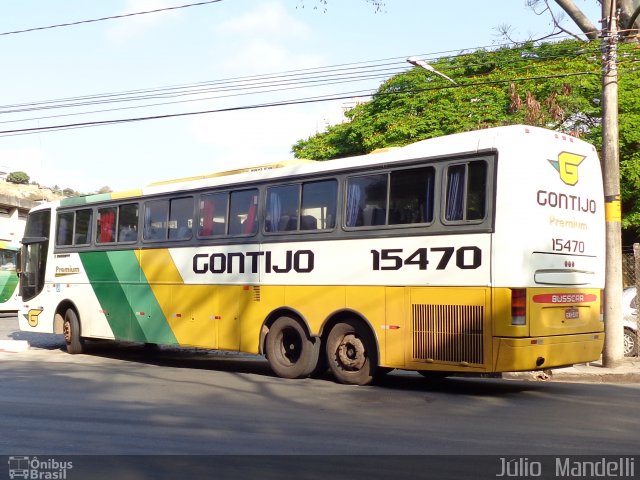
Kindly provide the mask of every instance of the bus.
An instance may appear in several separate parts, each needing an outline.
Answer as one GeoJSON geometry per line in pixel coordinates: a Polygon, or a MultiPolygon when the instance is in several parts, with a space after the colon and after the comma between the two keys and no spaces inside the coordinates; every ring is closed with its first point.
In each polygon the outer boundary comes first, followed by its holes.
{"type": "Polygon", "coordinates": [[[18,277],[16,272],[18,251],[20,250],[20,245],[9,241],[0,240],[0,314],[7,313],[14,313],[18,311],[18,277]]]}
{"type": "Polygon", "coordinates": [[[63,334],[69,354],[82,353],[89,338],[263,354],[276,376],[301,379],[330,371],[338,382],[363,385],[393,369],[417,371],[428,377],[549,369],[599,359],[604,341],[602,291],[604,284],[605,218],[601,169],[595,147],[571,136],[531,126],[517,125],[468,132],[426,140],[376,153],[322,162],[306,161],[160,182],[135,191],[69,198],[35,207],[28,216],[21,254],[20,287],[22,302],[19,318],[21,330],[63,334]]]}

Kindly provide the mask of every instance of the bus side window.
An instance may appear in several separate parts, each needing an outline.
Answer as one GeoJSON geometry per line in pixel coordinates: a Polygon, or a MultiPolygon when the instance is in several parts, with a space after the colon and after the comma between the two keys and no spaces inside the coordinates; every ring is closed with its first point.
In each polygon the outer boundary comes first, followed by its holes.
{"type": "Polygon", "coordinates": [[[487,179],[487,164],[483,161],[476,161],[470,163],[468,167],[469,171],[469,177],[467,195],[467,220],[480,220],[484,218],[486,213],[487,179]]]}
{"type": "Polygon", "coordinates": [[[300,185],[283,185],[279,186],[269,187],[267,191],[267,203],[265,217],[265,231],[270,232],[279,232],[296,231],[298,228],[298,220],[299,212],[298,208],[300,191],[300,185]]]}
{"type": "Polygon", "coordinates": [[[486,212],[487,164],[483,161],[475,161],[464,164],[452,165],[448,167],[447,172],[446,206],[445,213],[445,220],[450,221],[482,220],[486,212]]]}
{"type": "Polygon", "coordinates": [[[228,193],[223,193],[207,194],[201,195],[199,205],[199,221],[198,236],[200,237],[219,236],[227,234],[226,233],[228,198],[228,193]]]}
{"type": "Polygon", "coordinates": [[[323,230],[335,228],[335,223],[337,195],[337,180],[322,180],[324,181],[310,182],[303,184],[301,207],[300,230],[314,230],[318,229],[323,230]]]}
{"type": "Polygon", "coordinates": [[[433,167],[398,170],[391,173],[390,192],[389,225],[428,223],[433,222],[435,171],[433,167]]]}
{"type": "Polygon", "coordinates": [[[376,174],[372,175],[353,177],[349,178],[347,184],[346,222],[345,223],[347,227],[386,225],[387,196],[387,174],[376,174]]]}
{"type": "Polygon", "coordinates": [[[169,202],[166,200],[158,200],[154,201],[150,201],[145,204],[143,235],[144,240],[167,240],[167,234],[168,222],[169,202]]]}
{"type": "Polygon", "coordinates": [[[56,234],[56,245],[61,246],[67,246],[72,245],[73,241],[74,212],[66,212],[58,214],[58,218],[56,234]]]}
{"type": "Polygon", "coordinates": [[[169,239],[174,240],[187,240],[192,238],[193,214],[193,197],[182,198],[174,199],[170,201],[169,216],[169,239]]]}
{"type": "Polygon", "coordinates": [[[116,241],[115,233],[116,211],[116,207],[109,207],[107,208],[102,208],[98,209],[98,216],[96,234],[96,243],[110,243],[116,241]]]}
{"type": "Polygon", "coordinates": [[[229,214],[229,235],[244,235],[255,234],[257,231],[257,223],[256,219],[258,202],[258,189],[231,191],[229,214]]]}
{"type": "Polygon", "coordinates": [[[118,242],[133,242],[137,241],[138,235],[137,236],[138,220],[138,204],[127,204],[119,206],[118,227],[118,242]]]}
{"type": "Polygon", "coordinates": [[[76,210],[75,218],[74,239],[74,245],[86,245],[90,243],[91,235],[92,213],[91,209],[76,210]]]}

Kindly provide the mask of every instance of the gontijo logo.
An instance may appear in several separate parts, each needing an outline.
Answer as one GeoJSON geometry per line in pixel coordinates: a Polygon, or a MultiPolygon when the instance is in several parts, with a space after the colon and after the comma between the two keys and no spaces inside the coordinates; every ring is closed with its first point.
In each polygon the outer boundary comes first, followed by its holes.
{"type": "Polygon", "coordinates": [[[586,157],[584,156],[567,152],[563,152],[558,155],[558,160],[548,160],[553,167],[559,172],[561,180],[566,184],[571,186],[576,185],[579,179],[578,176],[578,167],[586,157]]]}

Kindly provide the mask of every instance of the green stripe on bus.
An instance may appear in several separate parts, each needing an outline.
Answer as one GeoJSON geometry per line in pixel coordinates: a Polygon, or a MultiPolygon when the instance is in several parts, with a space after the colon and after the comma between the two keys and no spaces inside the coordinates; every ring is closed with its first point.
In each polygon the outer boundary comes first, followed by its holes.
{"type": "Polygon", "coordinates": [[[79,254],[93,290],[102,308],[107,314],[107,319],[116,339],[140,342],[170,344],[178,344],[176,339],[156,299],[141,270],[137,259],[133,251],[113,251],[109,252],[89,252],[79,254]]]}
{"type": "Polygon", "coordinates": [[[86,204],[109,200],[112,198],[111,193],[105,193],[103,194],[98,194],[83,196],[65,198],[61,199],[60,204],[63,207],[77,206],[81,206],[86,204]]]}
{"type": "Polygon", "coordinates": [[[15,270],[7,270],[5,271],[0,271],[0,303],[3,303],[10,299],[16,289],[18,282],[18,278],[15,270]]]}

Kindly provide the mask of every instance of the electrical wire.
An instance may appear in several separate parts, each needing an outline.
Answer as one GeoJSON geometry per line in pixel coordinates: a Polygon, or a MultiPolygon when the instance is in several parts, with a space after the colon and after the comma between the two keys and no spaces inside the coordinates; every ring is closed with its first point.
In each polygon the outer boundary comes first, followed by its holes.
{"type": "MultiPolygon", "coordinates": [[[[92,110],[88,112],[76,112],[77,115],[124,109],[139,108],[188,102],[208,100],[237,96],[270,93],[279,91],[323,86],[383,79],[406,70],[405,56],[399,65],[396,56],[394,63],[381,60],[328,67],[324,67],[248,77],[240,77],[183,85],[134,90],[130,90],[125,92],[98,94],[60,99],[21,103],[0,106],[0,114],[5,114],[62,108],[71,108],[112,103],[135,102],[183,97],[199,97],[186,100],[155,103],[112,109],[92,110]],[[213,96],[201,97],[213,93],[226,93],[213,96]]],[[[546,61],[590,54],[581,48],[578,52],[569,52],[565,54],[529,57],[523,66],[511,71],[526,70],[531,71],[531,62],[542,63],[546,61]]],[[[27,119],[7,120],[0,123],[5,123],[48,118],[46,117],[32,117],[27,119]]],[[[483,67],[482,63],[464,64],[464,68],[483,67]]],[[[502,62],[502,66],[512,64],[519,60],[502,62]]],[[[453,66],[448,71],[457,71],[460,67],[453,66]]],[[[438,67],[447,72],[445,63],[444,67],[438,67]]]]}
{"type": "MultiPolygon", "coordinates": [[[[111,125],[144,121],[200,115],[272,107],[285,106],[351,99],[365,92],[350,92],[340,94],[311,97],[275,102],[269,102],[258,104],[238,106],[216,109],[149,116],[85,122],[10,130],[0,130],[0,137],[21,135],[89,127],[111,125]]],[[[585,71],[562,74],[520,78],[515,78],[492,81],[471,83],[460,85],[450,85],[420,89],[414,89],[410,91],[378,92],[377,96],[388,95],[414,94],[430,91],[457,88],[463,88],[511,83],[517,83],[525,81],[542,80],[588,75],[594,75],[598,73],[585,71]]]]}
{"type": "Polygon", "coordinates": [[[221,2],[223,0],[209,0],[196,3],[187,4],[178,6],[161,8],[147,11],[136,12],[127,14],[117,15],[98,18],[65,23],[52,25],[41,27],[37,27],[13,31],[4,32],[0,32],[0,36],[4,36],[31,32],[50,29],[74,26],[83,24],[99,22],[108,20],[119,19],[136,16],[162,12],[192,7],[221,2]]]}

